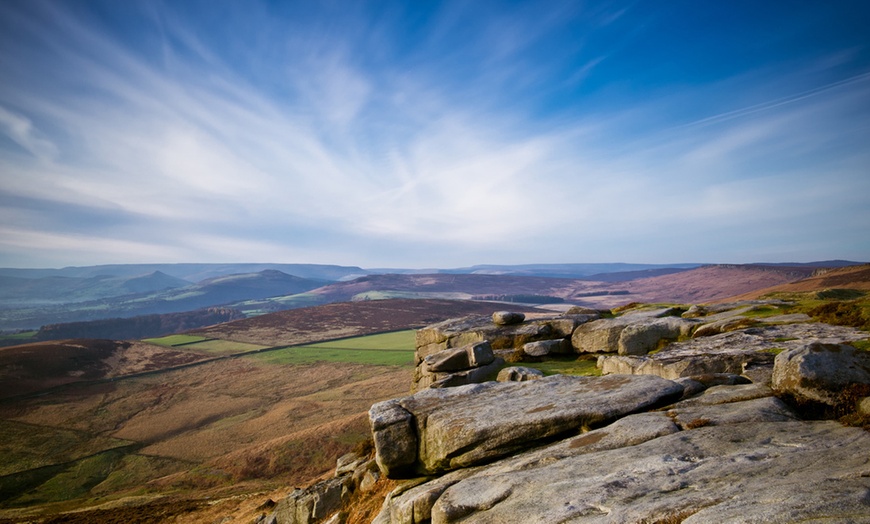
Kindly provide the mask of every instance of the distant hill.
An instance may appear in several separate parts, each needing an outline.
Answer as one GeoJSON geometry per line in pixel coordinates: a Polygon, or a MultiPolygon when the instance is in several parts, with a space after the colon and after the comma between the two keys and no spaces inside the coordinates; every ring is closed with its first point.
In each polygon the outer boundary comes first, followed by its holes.
{"type": "MultiPolygon", "coordinates": [[[[265,270],[257,273],[228,275],[207,279],[199,283],[150,293],[126,294],[71,304],[47,305],[38,304],[16,309],[0,309],[0,329],[34,329],[47,324],[53,324],[88,321],[110,318],[124,318],[142,315],[174,313],[230,304],[235,302],[304,292],[322,286],[325,282],[301,278],[275,270],[265,270]]],[[[156,273],[146,278],[126,279],[124,285],[135,287],[174,278],[156,273]]],[[[65,279],[69,277],[45,277],[49,279],[65,279]]]]}
{"type": "Polygon", "coordinates": [[[596,279],[596,276],[608,274],[643,271],[668,270],[681,270],[694,268],[703,265],[695,263],[657,264],[607,263],[569,263],[563,264],[481,265],[450,269],[428,269],[424,270],[390,269],[369,269],[368,272],[375,274],[391,273],[396,274],[460,274],[543,277],[552,278],[583,279],[596,279]]]}
{"type": "Polygon", "coordinates": [[[150,293],[192,285],[191,282],[156,271],[145,274],[140,274],[132,277],[103,275],[84,277],[58,276],[46,276],[35,278],[27,278],[8,276],[0,276],[0,304],[5,306],[29,304],[53,304],[83,302],[139,293],[150,293]]]}
{"type": "Polygon", "coordinates": [[[296,264],[154,264],[99,266],[57,269],[0,269],[0,330],[36,329],[42,325],[188,311],[213,306],[231,306],[251,315],[340,301],[394,298],[489,299],[551,305],[554,309],[574,303],[596,307],[610,307],[631,301],[669,300],[674,301],[710,301],[804,278],[826,263],[837,268],[849,262],[835,261],[790,265],[770,264],[699,266],[695,264],[566,264],[482,265],[456,269],[436,269],[424,274],[417,270],[397,270],[393,273],[356,267],[296,264]],[[257,270],[226,273],[239,268],[257,270]],[[291,274],[276,268],[286,268],[291,274]]]}
{"type": "Polygon", "coordinates": [[[707,303],[739,294],[799,280],[813,274],[815,267],[807,266],[796,267],[790,266],[737,265],[713,265],[697,268],[689,271],[627,282],[624,287],[631,293],[627,296],[631,301],[647,302],[707,303]]]}
{"type": "Polygon", "coordinates": [[[128,264],[68,267],[56,269],[43,268],[39,269],[0,268],[0,277],[40,278],[57,276],[75,278],[90,278],[102,276],[125,277],[130,278],[155,272],[159,272],[190,282],[197,282],[210,278],[234,274],[256,273],[266,270],[274,270],[307,279],[335,281],[351,275],[366,274],[365,270],[355,266],[346,266],[311,264],[279,264],[259,263],[213,264],[181,263],[183,264],[128,264]]]}
{"type": "Polygon", "coordinates": [[[771,293],[808,292],[835,289],[852,289],[866,291],[870,291],[870,263],[856,266],[841,267],[827,270],[817,270],[810,276],[793,282],[755,290],[735,296],[726,298],[728,301],[757,299],[771,293]]]}
{"type": "Polygon", "coordinates": [[[319,297],[325,302],[336,302],[378,297],[393,297],[420,298],[440,295],[444,298],[462,298],[469,299],[477,295],[506,294],[549,295],[572,284],[576,280],[541,277],[506,275],[472,274],[389,274],[364,276],[350,281],[330,284],[311,291],[310,295],[319,297]]]}
{"type": "Polygon", "coordinates": [[[52,340],[72,338],[99,338],[129,340],[157,337],[244,318],[242,314],[235,309],[214,307],[185,312],[137,316],[128,318],[114,318],[80,322],[48,324],[41,327],[35,337],[39,340],[52,340]]]}

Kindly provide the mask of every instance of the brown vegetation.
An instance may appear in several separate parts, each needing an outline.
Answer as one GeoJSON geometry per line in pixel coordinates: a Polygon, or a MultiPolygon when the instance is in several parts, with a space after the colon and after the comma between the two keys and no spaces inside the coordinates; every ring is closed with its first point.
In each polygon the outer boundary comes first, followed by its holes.
{"type": "MultiPolygon", "coordinates": [[[[192,331],[203,336],[273,346],[308,343],[326,339],[356,336],[396,330],[420,327],[443,320],[472,314],[487,315],[504,308],[504,304],[455,300],[403,299],[390,299],[340,303],[283,311],[192,331]]],[[[531,308],[511,307],[513,311],[535,311],[531,308]]]]}
{"type": "Polygon", "coordinates": [[[791,282],[770,287],[766,287],[724,298],[722,302],[757,299],[772,293],[783,293],[817,291],[835,288],[861,290],[870,291],[870,264],[851,266],[827,270],[817,270],[813,275],[791,282]]]}
{"type": "Polygon", "coordinates": [[[142,339],[152,337],[157,337],[244,318],[241,312],[228,308],[207,308],[187,312],[146,315],[124,318],[116,318],[77,322],[43,325],[35,337],[40,340],[52,340],[70,338],[142,339]]]}

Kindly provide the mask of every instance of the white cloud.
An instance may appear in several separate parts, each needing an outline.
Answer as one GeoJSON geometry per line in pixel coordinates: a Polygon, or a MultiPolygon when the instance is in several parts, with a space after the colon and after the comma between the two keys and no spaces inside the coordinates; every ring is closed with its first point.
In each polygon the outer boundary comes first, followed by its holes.
{"type": "MultiPolygon", "coordinates": [[[[11,250],[24,250],[29,233],[37,253],[94,243],[94,257],[136,257],[182,260],[197,254],[212,259],[302,259],[309,255],[328,262],[331,237],[336,258],[351,246],[376,265],[403,259],[402,245],[471,257],[480,252],[537,261],[536,251],[574,260],[661,260],[674,239],[655,247],[659,237],[702,238],[712,228],[741,228],[761,239],[787,222],[812,221],[822,209],[839,217],[843,212],[830,205],[813,208],[813,195],[823,186],[830,201],[844,201],[853,194],[859,165],[870,153],[850,148],[836,161],[823,156],[861,131],[858,119],[848,120],[848,108],[867,107],[868,74],[724,112],[717,103],[686,125],[674,127],[668,113],[683,104],[698,104],[696,88],[690,87],[623,108],[605,106],[547,121],[529,119],[529,107],[498,104],[498,87],[521,75],[546,84],[546,67],[513,60],[561,21],[556,14],[530,26],[520,17],[486,27],[496,37],[470,43],[485,59],[472,86],[456,90],[457,78],[438,79],[442,64],[421,63],[404,69],[374,68],[349,43],[330,34],[271,66],[287,84],[281,93],[241,76],[190,29],[172,16],[161,18],[163,61],[151,62],[70,13],[64,5],[51,5],[56,32],[39,36],[58,54],[60,80],[90,82],[82,89],[39,92],[0,88],[0,129],[4,134],[39,160],[5,154],[0,157],[4,192],[18,197],[93,208],[123,216],[124,227],[106,224],[101,232],[67,237],[55,230],[0,230],[0,240],[11,250]],[[821,171],[845,183],[822,185],[811,177],[821,171]],[[48,121],[57,136],[35,127],[33,121],[48,121]],[[810,151],[815,155],[798,167],[788,163],[810,151]],[[171,42],[183,42],[188,53],[173,50],[171,42]],[[614,254],[590,257],[590,249],[614,254]],[[146,232],[159,226],[163,236],[146,232]]],[[[603,57],[586,58],[570,85],[596,73],[603,57]]],[[[782,232],[784,242],[796,242],[801,232],[782,232]]],[[[714,85],[703,94],[728,93],[714,85]]],[[[697,241],[696,254],[709,247],[697,241]]],[[[428,38],[442,38],[437,27],[428,38]]],[[[740,78],[725,87],[742,86],[740,78]]],[[[740,244],[736,234],[727,245],[740,244]]]]}
{"type": "Polygon", "coordinates": [[[54,158],[57,153],[57,148],[51,141],[47,139],[36,129],[31,120],[26,117],[8,110],[0,105],[0,131],[39,160],[45,161],[54,158]]]}

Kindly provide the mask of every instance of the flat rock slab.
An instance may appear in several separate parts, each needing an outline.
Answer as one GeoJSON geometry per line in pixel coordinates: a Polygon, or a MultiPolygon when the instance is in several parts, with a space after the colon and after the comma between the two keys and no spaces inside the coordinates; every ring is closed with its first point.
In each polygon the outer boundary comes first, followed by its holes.
{"type": "Polygon", "coordinates": [[[817,323],[807,324],[790,324],[756,327],[670,344],[659,352],[649,356],[600,356],[598,366],[604,373],[633,374],[651,374],[670,379],[712,373],[727,373],[742,374],[747,367],[766,366],[772,370],[775,352],[800,348],[812,342],[837,343],[866,339],[868,334],[854,328],[817,323]]]}
{"type": "Polygon", "coordinates": [[[438,473],[484,463],[586,428],[600,426],[628,414],[671,403],[682,395],[683,387],[671,381],[652,376],[629,376],[581,377],[557,375],[527,382],[492,382],[446,389],[425,390],[411,396],[375,404],[369,412],[378,463],[385,475],[394,478],[438,473]]]}
{"type": "MultiPolygon", "coordinates": [[[[636,445],[587,453],[552,461],[541,460],[522,469],[497,472],[484,467],[446,487],[434,502],[430,497],[431,523],[477,523],[558,522],[597,523],[682,522],[686,524],[716,523],[870,522],[870,433],[833,422],[804,422],[790,421],[704,427],[662,436],[636,445]]],[[[400,519],[380,520],[399,524],[400,519]]]]}

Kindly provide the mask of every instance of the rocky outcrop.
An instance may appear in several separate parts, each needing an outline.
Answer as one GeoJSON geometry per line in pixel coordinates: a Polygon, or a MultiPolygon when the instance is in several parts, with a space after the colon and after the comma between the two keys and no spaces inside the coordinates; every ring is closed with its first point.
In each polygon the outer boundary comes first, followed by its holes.
{"type": "Polygon", "coordinates": [[[420,392],[373,405],[369,412],[375,451],[374,460],[351,456],[340,458],[336,477],[296,492],[277,504],[273,515],[275,524],[318,521],[343,522],[338,509],[351,493],[390,479],[385,492],[397,483],[374,520],[376,524],[575,522],[663,523],[826,522],[870,522],[870,432],[832,420],[804,420],[807,402],[823,404],[863,425],[870,419],[870,354],[844,343],[868,338],[866,331],[809,322],[799,316],[741,320],[758,303],[690,308],[682,319],[678,310],[647,310],[604,319],[585,311],[576,315],[539,317],[501,326],[489,318],[466,318],[429,327],[418,338],[418,372],[432,378],[420,392]],[[601,377],[545,376],[532,363],[563,352],[569,343],[573,353],[597,352],[601,377]],[[495,381],[457,385],[466,380],[491,380],[502,352],[530,359],[527,366],[505,367],[495,381]]]}
{"type": "Polygon", "coordinates": [[[870,518],[870,457],[866,454],[870,433],[829,421],[802,421],[766,387],[752,385],[714,386],[701,395],[675,404],[666,410],[625,416],[603,427],[481,466],[457,470],[432,480],[423,479],[397,489],[386,501],[376,522],[380,524],[468,522],[750,522],[794,522],[826,519],[839,522],[867,522],[870,518]]]}
{"type": "Polygon", "coordinates": [[[495,355],[493,360],[488,361],[472,356],[469,352],[484,345],[488,348],[507,355],[528,350],[528,355],[541,356],[551,354],[572,352],[569,340],[577,325],[599,317],[599,312],[570,315],[553,315],[527,320],[524,314],[500,311],[489,317],[468,317],[450,320],[421,329],[417,332],[415,358],[416,367],[411,391],[418,391],[429,388],[451,387],[493,380],[504,363],[502,357],[495,355]],[[436,363],[451,362],[451,369],[436,363]]]}
{"type": "MultiPolygon", "coordinates": [[[[571,336],[574,352],[603,352],[598,361],[604,377],[551,376],[519,382],[474,384],[452,389],[428,390],[376,405],[370,411],[378,465],[385,476],[408,479],[388,496],[375,523],[652,522],[870,522],[870,433],[829,420],[802,420],[800,406],[786,403],[797,397],[841,401],[836,392],[866,385],[868,353],[842,343],[868,338],[867,333],[848,328],[805,322],[805,317],[779,317],[771,322],[741,321],[741,314],[758,304],[689,309],[690,319],[654,312],[578,322],[571,336]],[[708,332],[692,337],[707,324],[708,332]]],[[[866,392],[846,408],[860,415],[869,410],[866,392]]],[[[515,337],[512,347],[523,347],[522,354],[535,358],[548,358],[536,345],[520,346],[515,337]]],[[[503,380],[524,376],[518,368],[505,368],[503,380]]],[[[528,329],[525,321],[514,329],[528,329]]]]}
{"type": "Polygon", "coordinates": [[[775,360],[772,382],[774,389],[802,400],[820,403],[834,408],[843,407],[851,409],[857,406],[843,406],[843,404],[859,400],[850,396],[850,387],[863,386],[870,393],[870,352],[860,350],[848,345],[836,344],[813,343],[803,347],[779,353],[775,360]]]}
{"type": "Polygon", "coordinates": [[[773,371],[773,363],[776,353],[790,349],[796,349],[813,342],[838,343],[867,338],[867,334],[853,328],[816,323],[799,323],[753,327],[670,344],[653,355],[635,356],[606,355],[599,358],[598,364],[604,373],[633,374],[651,374],[671,379],[713,373],[743,374],[749,372],[768,379],[773,371]]]}
{"type": "Polygon", "coordinates": [[[375,404],[369,412],[378,464],[385,475],[392,478],[436,474],[489,461],[515,452],[520,449],[586,428],[599,426],[622,416],[672,401],[682,395],[684,389],[674,382],[651,376],[578,377],[557,375],[533,381],[479,384],[447,389],[429,389],[408,397],[375,404]]]}
{"type": "Polygon", "coordinates": [[[492,379],[504,363],[504,359],[494,356],[490,343],[484,340],[461,347],[448,349],[428,355],[415,368],[413,386],[414,390],[433,388],[449,387],[482,382],[492,379]]]}
{"type": "Polygon", "coordinates": [[[353,493],[359,491],[368,491],[381,475],[373,458],[353,453],[338,458],[334,477],[316,483],[304,489],[298,488],[276,503],[271,514],[263,514],[255,524],[312,524],[318,522],[330,521],[341,522],[341,508],[348,502],[353,493]]]}
{"type": "Polygon", "coordinates": [[[657,349],[664,342],[674,341],[679,338],[688,336],[696,325],[697,321],[672,316],[675,312],[672,308],[631,312],[615,318],[602,319],[587,323],[576,329],[572,335],[571,343],[578,353],[618,353],[622,355],[642,355],[657,349]]]}

